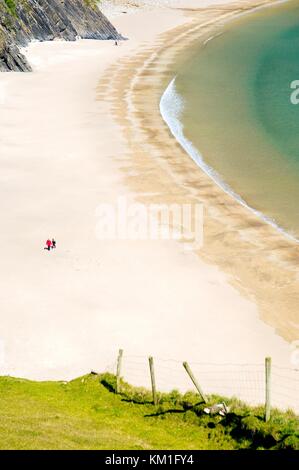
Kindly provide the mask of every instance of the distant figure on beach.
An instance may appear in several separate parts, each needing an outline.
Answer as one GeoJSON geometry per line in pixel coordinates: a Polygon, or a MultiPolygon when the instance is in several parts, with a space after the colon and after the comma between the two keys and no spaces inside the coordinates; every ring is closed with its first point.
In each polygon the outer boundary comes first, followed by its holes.
{"type": "Polygon", "coordinates": [[[115,44],[115,46],[118,46],[118,41],[116,39],[115,44]]]}
{"type": "Polygon", "coordinates": [[[56,247],[56,241],[53,237],[52,239],[52,249],[55,249],[56,247]]]}
{"type": "Polygon", "coordinates": [[[46,242],[46,247],[43,249],[50,251],[50,250],[52,246],[52,242],[49,238],[46,242]]]}

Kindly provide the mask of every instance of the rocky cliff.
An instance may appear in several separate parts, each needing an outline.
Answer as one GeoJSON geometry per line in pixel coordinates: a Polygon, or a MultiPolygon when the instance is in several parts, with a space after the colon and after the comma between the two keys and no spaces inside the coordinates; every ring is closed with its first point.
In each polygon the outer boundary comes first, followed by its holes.
{"type": "Polygon", "coordinates": [[[18,46],[25,46],[31,40],[52,40],[56,38],[60,38],[66,40],[74,40],[78,37],[90,39],[122,39],[116,30],[109,21],[100,11],[95,0],[0,0],[0,71],[31,71],[30,65],[20,51],[18,46]]]}

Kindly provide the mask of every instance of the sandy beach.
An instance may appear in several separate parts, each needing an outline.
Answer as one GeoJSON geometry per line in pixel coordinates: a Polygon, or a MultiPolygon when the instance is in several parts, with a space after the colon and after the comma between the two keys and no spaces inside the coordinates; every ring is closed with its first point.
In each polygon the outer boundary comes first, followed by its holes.
{"type": "MultiPolygon", "coordinates": [[[[0,140],[2,227],[2,260],[0,268],[1,307],[0,365],[2,374],[41,380],[48,379],[68,380],[91,370],[110,370],[120,346],[128,355],[149,356],[208,363],[263,364],[265,356],[270,356],[277,366],[291,368],[292,341],[299,339],[298,298],[298,246],[258,219],[217,187],[194,163],[174,139],[159,113],[159,102],[164,89],[173,77],[173,61],[200,36],[207,38],[224,22],[252,6],[254,2],[194,1],[166,2],[165,9],[158,5],[124,10],[122,6],[104,10],[118,30],[129,39],[115,47],[113,42],[80,40],[74,43],[32,43],[25,52],[35,70],[31,74],[0,74],[0,140]],[[200,250],[186,251],[182,243],[168,240],[99,240],[96,235],[97,207],[104,203],[116,204],[118,196],[147,204],[154,202],[183,204],[198,201],[204,204],[204,245],[200,250]],[[43,249],[47,237],[56,237],[57,249],[49,253],[43,249]]],[[[148,370],[143,369],[125,377],[139,385],[148,384],[148,370]]],[[[186,382],[171,375],[165,379],[164,389],[184,387],[186,382]]]]}

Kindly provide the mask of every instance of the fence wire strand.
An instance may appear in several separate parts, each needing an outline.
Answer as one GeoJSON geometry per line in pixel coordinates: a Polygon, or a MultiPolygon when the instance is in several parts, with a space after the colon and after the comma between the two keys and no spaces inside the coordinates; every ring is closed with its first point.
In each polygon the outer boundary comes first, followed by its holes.
{"type": "MultiPolygon", "coordinates": [[[[265,404],[265,365],[260,363],[211,363],[189,362],[191,369],[203,390],[207,395],[217,395],[227,397],[234,397],[253,405],[265,404]]],[[[271,373],[271,406],[283,409],[292,409],[299,413],[299,370],[290,368],[273,365],[271,373]]],[[[154,357],[155,376],[157,389],[162,392],[169,392],[173,390],[177,390],[183,393],[191,390],[196,391],[182,364],[178,359],[154,357]]],[[[140,355],[128,355],[124,354],[122,360],[122,369],[121,374],[124,380],[135,386],[151,388],[151,382],[148,357],[140,355]]],[[[116,373],[117,362],[115,361],[107,367],[107,371],[116,373]]]]}

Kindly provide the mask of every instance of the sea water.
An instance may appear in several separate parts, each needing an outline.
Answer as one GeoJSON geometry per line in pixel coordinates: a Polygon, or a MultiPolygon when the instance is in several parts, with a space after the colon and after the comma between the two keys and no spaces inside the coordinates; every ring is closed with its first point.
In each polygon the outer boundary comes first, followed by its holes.
{"type": "Polygon", "coordinates": [[[223,26],[218,35],[194,47],[161,99],[161,112],[173,133],[193,159],[226,191],[260,216],[299,241],[299,1],[296,0],[244,15],[223,26]]]}

